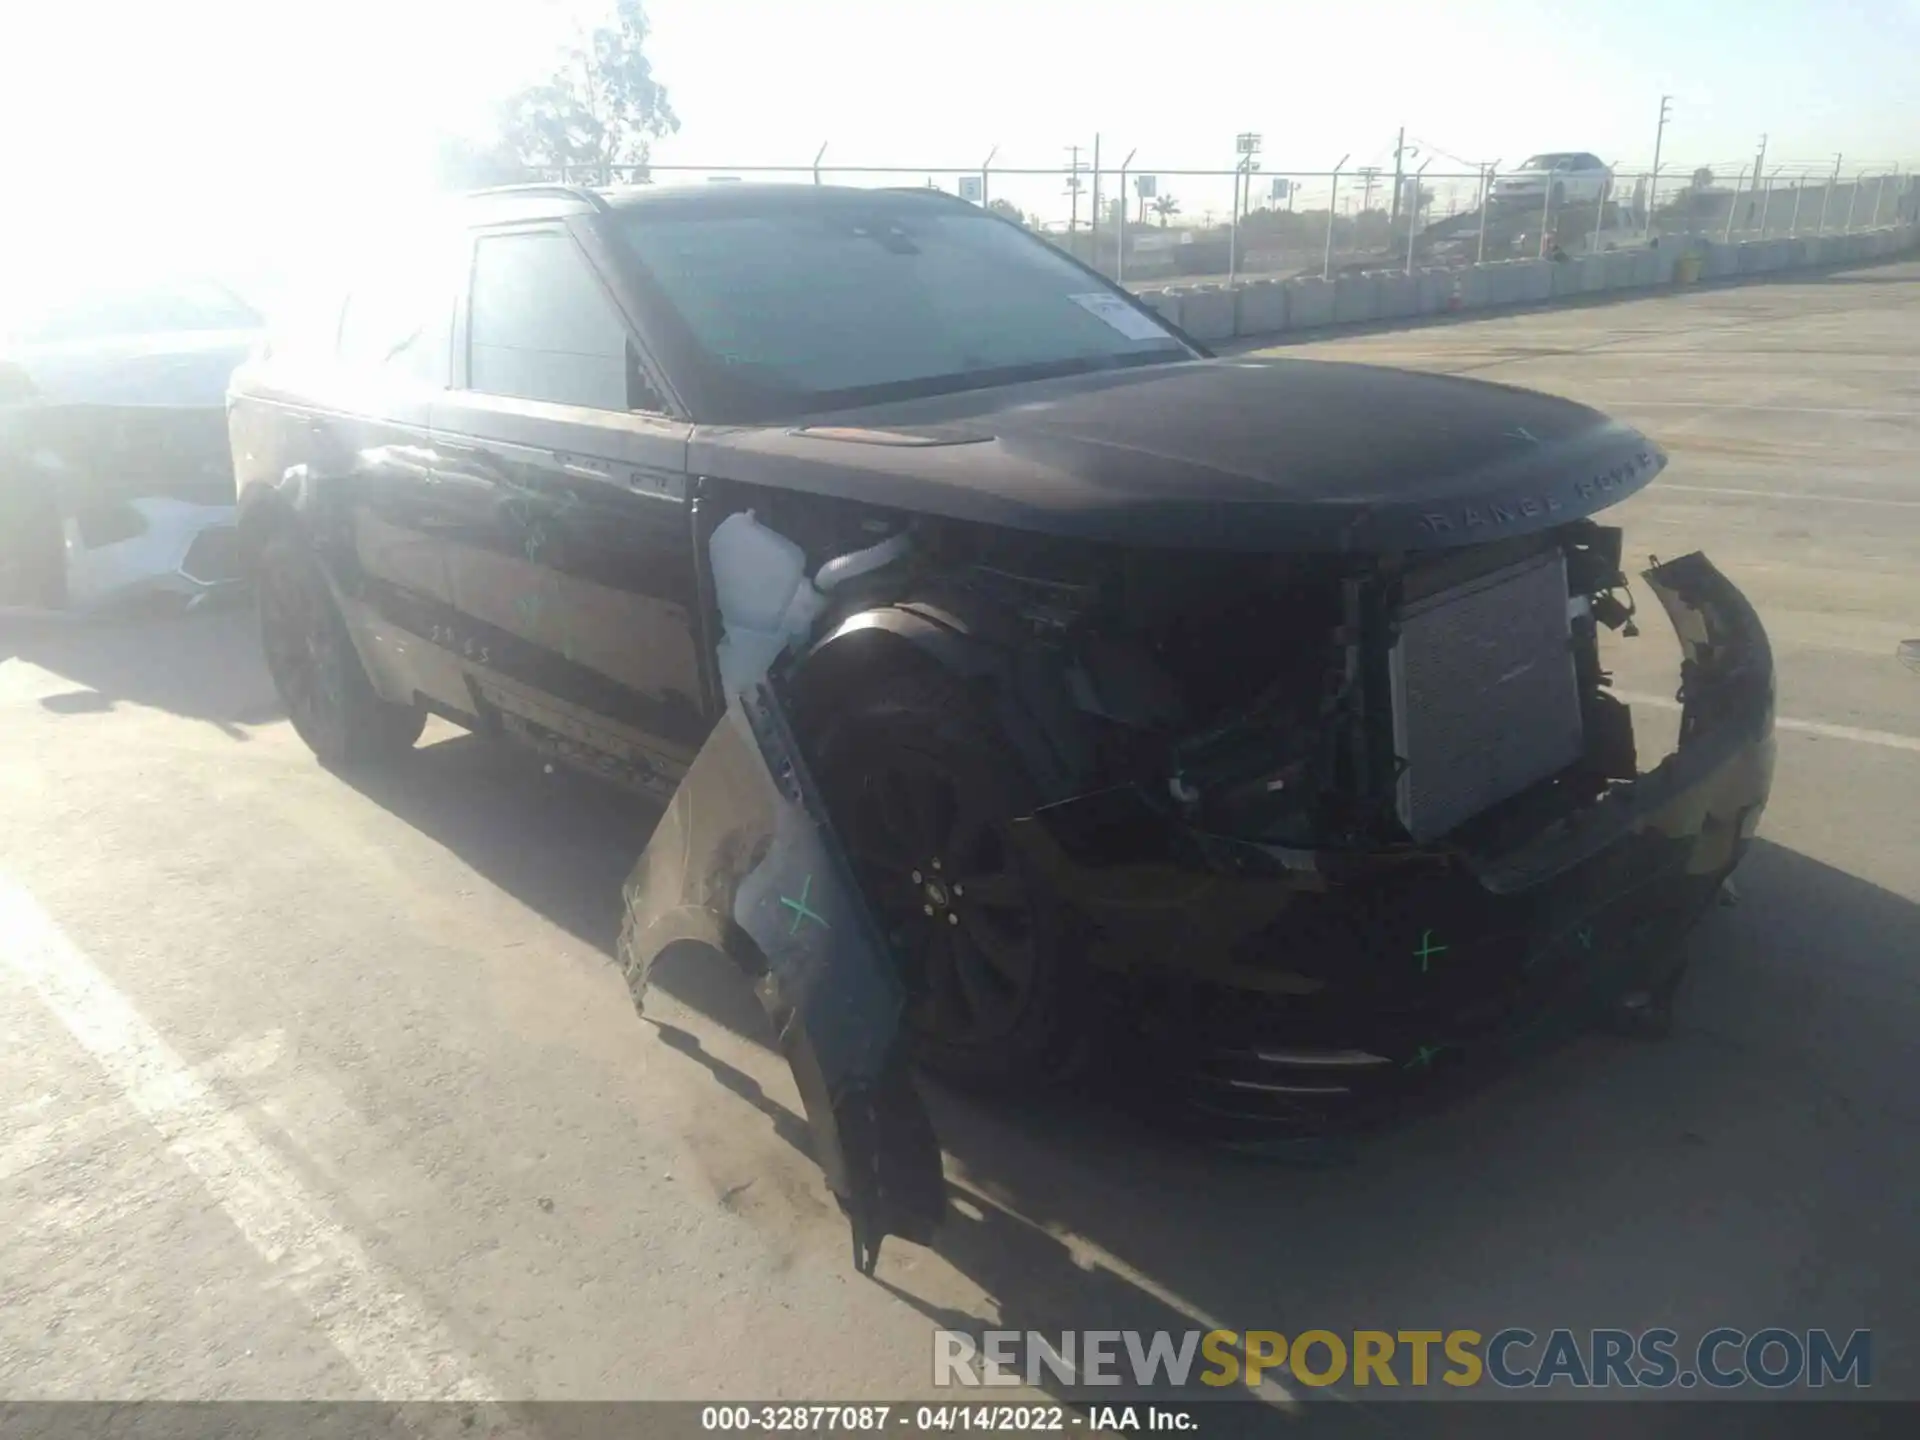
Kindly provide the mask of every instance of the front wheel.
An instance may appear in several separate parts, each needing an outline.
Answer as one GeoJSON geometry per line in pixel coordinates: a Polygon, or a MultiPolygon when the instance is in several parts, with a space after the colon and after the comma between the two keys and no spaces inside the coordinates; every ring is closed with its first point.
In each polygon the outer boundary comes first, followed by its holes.
{"type": "Polygon", "coordinates": [[[1088,1055],[1090,1001],[1059,906],[1027,864],[1009,832],[1012,820],[1031,811],[1035,793],[1019,759],[976,697],[950,676],[912,672],[881,674],[808,726],[824,795],[867,898],[901,966],[918,1058],[937,1074],[976,1084],[1028,1083],[1062,1078],[1080,1068],[1088,1055]]]}
{"type": "Polygon", "coordinates": [[[375,693],[328,587],[317,558],[298,536],[282,531],[271,536],[262,544],[257,569],[260,627],[267,669],[295,730],[324,766],[340,769],[387,759],[411,748],[424,730],[426,715],[416,707],[392,704],[375,693]]]}

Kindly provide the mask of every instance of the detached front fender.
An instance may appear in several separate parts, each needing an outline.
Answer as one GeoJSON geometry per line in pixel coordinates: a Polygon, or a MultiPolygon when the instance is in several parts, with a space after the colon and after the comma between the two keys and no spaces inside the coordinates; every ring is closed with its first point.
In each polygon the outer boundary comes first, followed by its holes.
{"type": "Polygon", "coordinates": [[[945,1210],[940,1151],[911,1079],[902,1027],[905,994],[772,688],[764,681],[734,697],[685,777],[625,887],[621,960],[637,1003],[643,1003],[649,972],[662,952],[676,942],[691,941],[728,955],[752,977],[798,1085],[823,1173],[851,1224],[856,1267],[870,1275],[888,1233],[926,1244],[945,1210]]]}

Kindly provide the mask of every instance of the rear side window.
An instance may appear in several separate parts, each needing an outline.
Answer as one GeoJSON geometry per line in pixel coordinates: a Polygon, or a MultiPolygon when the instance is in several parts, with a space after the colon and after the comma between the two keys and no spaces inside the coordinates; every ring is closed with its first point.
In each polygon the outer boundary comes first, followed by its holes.
{"type": "Polygon", "coordinates": [[[434,388],[444,388],[450,381],[452,291],[445,250],[424,250],[391,256],[376,268],[362,274],[348,293],[339,323],[337,354],[342,365],[356,372],[381,371],[406,375],[434,388]]]}
{"type": "Polygon", "coordinates": [[[469,388],[488,394],[615,411],[629,409],[629,345],[625,325],[570,236],[554,230],[481,236],[475,246],[469,326],[469,388]]]}

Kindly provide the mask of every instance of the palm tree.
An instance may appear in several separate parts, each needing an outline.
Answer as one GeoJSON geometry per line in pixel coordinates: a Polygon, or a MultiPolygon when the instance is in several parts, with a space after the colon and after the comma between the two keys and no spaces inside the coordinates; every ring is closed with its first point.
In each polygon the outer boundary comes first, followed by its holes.
{"type": "Polygon", "coordinates": [[[1161,228],[1167,227],[1170,218],[1179,213],[1180,205],[1176,197],[1170,194],[1156,197],[1151,203],[1151,208],[1158,218],[1161,228]]]}

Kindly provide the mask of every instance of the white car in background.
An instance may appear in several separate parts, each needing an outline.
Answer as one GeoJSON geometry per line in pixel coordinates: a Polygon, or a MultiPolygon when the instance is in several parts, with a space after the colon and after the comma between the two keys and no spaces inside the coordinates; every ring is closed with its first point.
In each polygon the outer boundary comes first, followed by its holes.
{"type": "Polygon", "coordinates": [[[1514,170],[1495,177],[1490,198],[1495,207],[1518,208],[1528,204],[1538,207],[1546,205],[1550,195],[1553,209],[1565,204],[1592,204],[1608,197],[1612,178],[1610,170],[1600,158],[1587,152],[1554,152],[1532,156],[1514,170]]]}

